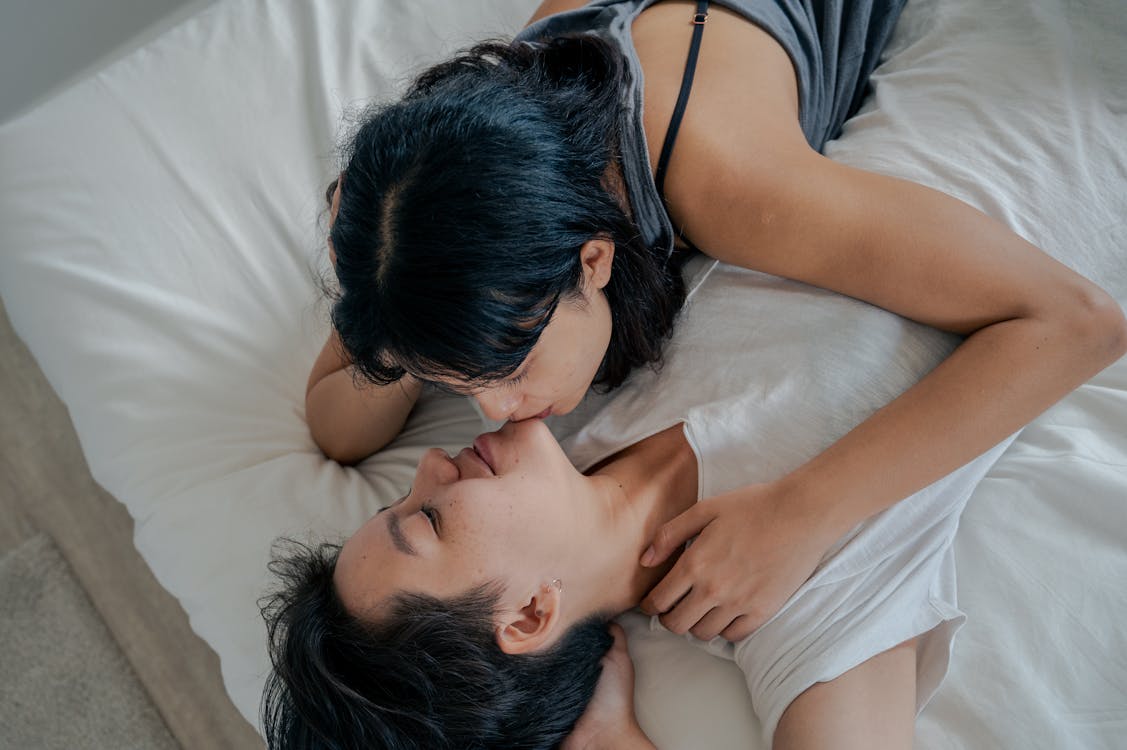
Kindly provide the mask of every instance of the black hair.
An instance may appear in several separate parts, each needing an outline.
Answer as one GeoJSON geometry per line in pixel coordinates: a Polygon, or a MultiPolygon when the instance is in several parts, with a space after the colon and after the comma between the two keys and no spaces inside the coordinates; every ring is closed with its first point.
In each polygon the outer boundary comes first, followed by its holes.
{"type": "Polygon", "coordinates": [[[336,593],[332,576],[341,547],[327,543],[310,546],[290,539],[275,547],[271,567],[282,587],[267,598],[261,609],[267,624],[272,669],[263,694],[262,720],[269,749],[375,750],[379,748],[422,750],[532,749],[557,747],[572,729],[591,698],[601,672],[601,660],[613,642],[605,618],[595,617],[574,626],[548,652],[515,656],[504,653],[496,643],[492,622],[500,590],[496,585],[484,585],[447,601],[417,594],[397,594],[385,614],[370,622],[349,614],[336,593]]]}
{"type": "Polygon", "coordinates": [[[531,351],[558,304],[580,296],[583,277],[579,251],[585,242],[602,237],[615,243],[612,275],[604,290],[613,316],[611,340],[594,382],[609,389],[618,386],[635,366],[658,362],[685,294],[680,271],[666,262],[667,249],[647,247],[633,219],[620,180],[619,150],[626,67],[613,47],[593,35],[575,35],[534,43],[484,42],[422,73],[400,101],[371,108],[345,147],[340,209],[331,230],[339,289],[331,320],[359,374],[378,384],[394,382],[408,372],[425,380],[448,378],[473,386],[510,376],[531,351]]]}

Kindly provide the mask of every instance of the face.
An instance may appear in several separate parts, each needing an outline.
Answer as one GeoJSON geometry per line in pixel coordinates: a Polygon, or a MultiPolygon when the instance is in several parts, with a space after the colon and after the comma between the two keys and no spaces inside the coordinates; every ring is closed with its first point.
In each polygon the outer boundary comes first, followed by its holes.
{"type": "MultiPolygon", "coordinates": [[[[610,240],[596,239],[586,243],[579,252],[583,270],[583,282],[579,295],[561,301],[531,352],[514,373],[504,380],[468,391],[478,402],[487,418],[498,421],[518,421],[571,412],[582,401],[598,372],[610,342],[612,320],[609,304],[603,291],[610,278],[615,245],[610,240]]],[[[456,381],[439,381],[440,385],[452,390],[462,390],[456,381]]]]}
{"type": "MultiPolygon", "coordinates": [[[[435,383],[449,390],[467,393],[475,398],[488,418],[497,421],[520,421],[571,412],[581,402],[598,373],[610,341],[612,320],[609,304],[603,291],[610,278],[614,253],[614,242],[604,239],[593,239],[580,249],[580,258],[583,268],[583,282],[578,295],[561,301],[529,355],[510,376],[498,382],[470,389],[455,380],[435,379],[435,383]]],[[[343,172],[328,196],[331,227],[339,209],[341,185],[346,177],[343,172]]],[[[331,261],[335,266],[335,253],[330,239],[328,246],[331,261]]]]}
{"type": "MultiPolygon", "coordinates": [[[[609,344],[611,320],[609,305],[601,289],[580,298],[561,302],[529,355],[515,372],[504,380],[468,391],[478,402],[487,418],[498,421],[519,421],[570,412],[580,403],[595,378],[609,344]]],[[[440,385],[453,390],[461,390],[455,381],[440,381],[440,385]]]]}
{"type": "Polygon", "coordinates": [[[594,494],[589,479],[576,471],[546,427],[538,420],[506,424],[500,431],[479,436],[474,445],[451,458],[439,449],[431,449],[421,458],[413,486],[407,496],[370,519],[343,545],[333,578],[342,601],[349,611],[362,617],[367,613],[377,617],[382,604],[399,591],[422,593],[441,598],[454,597],[486,582],[499,581],[507,588],[536,587],[555,578],[567,578],[567,568],[595,522],[594,494]]]}

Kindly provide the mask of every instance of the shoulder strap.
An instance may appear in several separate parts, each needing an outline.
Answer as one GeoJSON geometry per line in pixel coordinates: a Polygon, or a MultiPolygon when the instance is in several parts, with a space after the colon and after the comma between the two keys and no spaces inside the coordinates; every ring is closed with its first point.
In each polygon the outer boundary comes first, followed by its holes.
{"type": "Polygon", "coordinates": [[[664,202],[664,180],[673,147],[690,94],[704,26],[708,16],[709,0],[698,0],[696,12],[692,18],[693,31],[684,73],[679,94],[664,140],[655,175],[655,183],[659,195],[664,202]]]}

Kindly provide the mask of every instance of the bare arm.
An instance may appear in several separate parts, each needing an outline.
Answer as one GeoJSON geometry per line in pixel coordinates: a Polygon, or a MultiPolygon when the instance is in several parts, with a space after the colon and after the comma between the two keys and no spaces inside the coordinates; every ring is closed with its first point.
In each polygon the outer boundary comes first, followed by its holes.
{"type": "Polygon", "coordinates": [[[944,476],[1001,441],[1124,353],[1127,333],[1122,310],[1109,295],[994,220],[954,198],[911,182],[852,169],[811,152],[778,150],[780,162],[765,173],[749,166],[742,174],[727,170],[727,184],[711,169],[709,182],[696,184],[697,197],[686,196],[686,208],[694,218],[694,239],[720,259],[839,291],[925,324],[968,336],[953,354],[917,384],[787,479],[797,494],[832,515],[838,532],[944,476]]]}
{"type": "MultiPolygon", "coordinates": [[[[314,364],[307,382],[306,397],[306,418],[313,439],[326,456],[344,465],[354,464],[383,448],[395,438],[401,430],[421,391],[421,383],[407,375],[398,383],[382,387],[364,383],[354,376],[354,370],[337,333],[334,329],[314,364]]],[[[330,222],[335,221],[340,201],[340,183],[338,179],[330,185],[329,203],[330,222]]],[[[331,237],[327,242],[331,263],[337,265],[331,237]]]]}
{"type": "Polygon", "coordinates": [[[328,457],[346,465],[355,463],[385,447],[401,430],[421,391],[421,383],[407,375],[398,383],[382,387],[357,381],[335,330],[327,340],[310,373],[306,394],[306,418],[314,441],[328,457]]]}
{"type": "MultiPolygon", "coordinates": [[[[793,72],[784,53],[759,30],[725,25],[719,14],[699,64],[692,100],[671,161],[666,190],[674,220],[696,244],[721,260],[838,291],[919,322],[967,336],[954,353],[923,379],[823,452],[786,477],[706,500],[657,534],[655,564],[690,535],[701,535],[644,604],[675,631],[737,639],[749,634],[774,612],[806,577],[828,545],[852,526],[953,471],[1004,439],[1127,351],[1127,326],[1121,308],[1109,295],[994,220],[961,201],[924,186],[838,164],[810,150],[798,126],[793,72]],[[737,591],[742,602],[703,622],[710,593],[737,591]],[[724,549],[755,550],[756,560],[744,561],[725,553],[724,549]],[[697,593],[676,604],[691,589],[697,593]]],[[[647,96],[664,96],[669,103],[647,101],[647,118],[669,117],[673,71],[661,76],[662,59],[655,56],[647,73],[647,96]]],[[[660,119],[646,121],[652,145],[665,131],[660,119]]]]}
{"type": "MultiPolygon", "coordinates": [[[[400,383],[383,387],[360,383],[356,378],[335,330],[326,342],[311,371],[306,389],[306,418],[315,443],[326,455],[342,464],[353,464],[385,447],[401,430],[421,391],[421,383],[407,375],[400,383]]],[[[587,0],[544,0],[529,20],[528,25],[545,16],[582,6],[587,0]]],[[[334,220],[339,206],[339,186],[334,182],[329,196],[330,222],[334,220]]],[[[335,267],[335,253],[330,239],[329,248],[330,258],[335,267]]]]}
{"type": "MultiPolygon", "coordinates": [[[[1127,333],[1123,312],[1108,294],[999,223],[957,199],[915,183],[852,168],[824,157],[810,149],[799,127],[793,69],[783,50],[764,32],[727,13],[718,13],[709,26],[709,44],[702,49],[693,96],[674,151],[666,185],[675,220],[696,244],[721,260],[841,292],[928,325],[968,336],[951,357],[920,382],[796,475],[805,492],[830,493],[847,506],[860,502],[871,513],[945,475],[1004,439],[1125,352],[1127,333]]],[[[647,131],[665,127],[683,63],[673,54],[645,48],[638,46],[647,67],[647,131]]]]}
{"type": "Polygon", "coordinates": [[[654,750],[655,746],[638,724],[634,709],[634,669],[626,644],[625,630],[618,623],[612,622],[608,627],[615,640],[612,647],[601,661],[602,671],[592,700],[569,736],[561,745],[561,750],[654,750]]]}

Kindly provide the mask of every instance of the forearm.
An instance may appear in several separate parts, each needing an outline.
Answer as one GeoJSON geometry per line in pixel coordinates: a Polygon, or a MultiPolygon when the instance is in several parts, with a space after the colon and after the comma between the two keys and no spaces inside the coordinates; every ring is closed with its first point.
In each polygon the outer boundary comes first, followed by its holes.
{"type": "Polygon", "coordinates": [[[421,384],[411,379],[385,386],[356,383],[350,367],[327,374],[311,386],[306,395],[306,417],[313,440],[326,455],[342,464],[353,464],[383,448],[399,434],[421,390],[421,384]]]}
{"type": "Polygon", "coordinates": [[[421,384],[407,376],[400,383],[378,386],[357,382],[338,335],[333,331],[328,338],[312,368],[307,384],[306,399],[306,417],[313,440],[327,456],[343,464],[355,463],[385,447],[401,430],[421,390],[421,384]]]}
{"type": "Polygon", "coordinates": [[[829,538],[836,538],[858,523],[960,467],[1010,435],[1124,353],[1122,311],[1102,309],[1095,315],[1077,316],[1071,324],[1024,317],[998,323],[975,332],[930,374],[822,453],[780,481],[781,496],[820,523],[829,538]]]}

